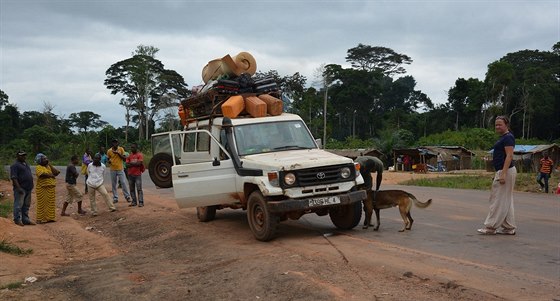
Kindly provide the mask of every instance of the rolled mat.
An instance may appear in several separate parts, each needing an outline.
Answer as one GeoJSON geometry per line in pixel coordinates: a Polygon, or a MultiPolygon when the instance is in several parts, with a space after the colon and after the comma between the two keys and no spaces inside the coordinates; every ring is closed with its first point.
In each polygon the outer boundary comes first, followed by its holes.
{"type": "Polygon", "coordinates": [[[236,56],[232,58],[235,63],[238,69],[234,70],[234,71],[237,76],[241,75],[243,73],[247,73],[252,76],[253,75],[254,75],[257,69],[256,61],[252,55],[250,53],[246,52],[241,52],[236,55],[236,56]]]}
{"type": "Polygon", "coordinates": [[[227,76],[239,76],[245,72],[251,76],[255,74],[257,67],[254,57],[249,52],[241,52],[232,58],[229,54],[221,58],[209,61],[202,71],[202,78],[205,84],[212,80],[214,80],[224,75],[227,76]]]}
{"type": "Polygon", "coordinates": [[[283,104],[282,100],[279,99],[268,94],[262,94],[258,96],[259,99],[266,103],[267,107],[267,112],[269,115],[276,116],[282,114],[283,108],[283,104]]]}
{"type": "Polygon", "coordinates": [[[247,96],[249,97],[245,97],[245,110],[253,117],[262,117],[266,116],[267,111],[267,107],[266,103],[257,97],[255,96],[247,96]]]}
{"type": "Polygon", "coordinates": [[[245,103],[243,97],[239,95],[235,95],[230,97],[221,105],[222,113],[225,117],[234,118],[238,116],[245,108],[245,103]]]}

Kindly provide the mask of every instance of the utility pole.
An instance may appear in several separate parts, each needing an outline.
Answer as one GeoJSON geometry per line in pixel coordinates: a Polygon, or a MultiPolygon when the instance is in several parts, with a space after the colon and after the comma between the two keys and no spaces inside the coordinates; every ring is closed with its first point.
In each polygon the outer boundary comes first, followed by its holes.
{"type": "Polygon", "coordinates": [[[352,131],[352,138],[355,138],[355,122],[357,110],[354,110],[353,112],[353,116],[352,131]]]}
{"type": "Polygon", "coordinates": [[[325,91],[324,98],[323,117],[323,139],[322,143],[323,145],[323,149],[327,148],[326,147],[326,143],[327,123],[327,108],[328,88],[328,84],[325,79],[325,91]]]}
{"type": "Polygon", "coordinates": [[[149,122],[148,105],[148,89],[146,89],[145,96],[146,103],[145,104],[145,120],[146,124],[145,139],[148,140],[149,140],[148,132],[149,130],[149,122]]]}

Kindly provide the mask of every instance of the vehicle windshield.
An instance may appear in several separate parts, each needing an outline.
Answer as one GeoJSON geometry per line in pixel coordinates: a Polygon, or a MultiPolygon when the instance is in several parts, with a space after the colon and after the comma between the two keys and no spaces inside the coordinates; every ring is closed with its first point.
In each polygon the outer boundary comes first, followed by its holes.
{"type": "Polygon", "coordinates": [[[317,147],[313,138],[303,123],[304,122],[297,121],[288,121],[239,125],[234,128],[235,138],[239,156],[262,153],[298,149],[311,149],[317,147]]]}

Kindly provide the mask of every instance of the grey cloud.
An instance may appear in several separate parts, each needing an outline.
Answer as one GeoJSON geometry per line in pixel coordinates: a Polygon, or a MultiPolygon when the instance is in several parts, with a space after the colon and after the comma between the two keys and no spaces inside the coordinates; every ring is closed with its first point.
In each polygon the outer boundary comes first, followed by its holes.
{"type": "MultiPolygon", "coordinates": [[[[182,74],[190,86],[201,84],[200,72],[205,63],[214,58],[246,50],[254,54],[261,72],[276,68],[283,76],[299,72],[308,78],[308,85],[314,81],[314,70],[323,63],[345,64],[346,51],[359,43],[388,47],[412,57],[414,61],[407,69],[417,82],[418,87],[436,102],[446,102],[445,93],[459,77],[484,77],[487,65],[508,53],[526,49],[547,50],[560,39],[558,24],[560,17],[557,1],[304,1],[136,1],[128,0],[106,1],[72,1],[0,0],[1,71],[0,86],[22,110],[40,110],[40,100],[49,99],[67,114],[81,110],[74,103],[76,99],[96,103],[111,103],[117,109],[119,97],[111,95],[103,85],[104,72],[111,64],[129,57],[138,44],[153,45],[159,48],[158,58],[168,67],[182,74]]],[[[124,124],[123,118],[103,104],[98,112],[104,119],[118,126],[124,124]]]]}

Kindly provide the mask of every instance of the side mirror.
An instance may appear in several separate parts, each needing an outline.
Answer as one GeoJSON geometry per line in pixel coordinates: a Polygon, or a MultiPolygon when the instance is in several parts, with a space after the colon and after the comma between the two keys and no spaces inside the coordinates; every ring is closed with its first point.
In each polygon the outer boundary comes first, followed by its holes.
{"type": "Polygon", "coordinates": [[[323,148],[322,145],[322,140],[321,138],[317,138],[316,140],[315,138],[315,141],[318,146],[318,147],[322,149],[323,148]]]}
{"type": "Polygon", "coordinates": [[[212,165],[215,166],[220,166],[220,162],[217,157],[214,157],[214,159],[212,165]]]}

